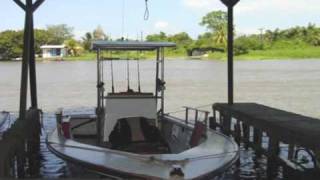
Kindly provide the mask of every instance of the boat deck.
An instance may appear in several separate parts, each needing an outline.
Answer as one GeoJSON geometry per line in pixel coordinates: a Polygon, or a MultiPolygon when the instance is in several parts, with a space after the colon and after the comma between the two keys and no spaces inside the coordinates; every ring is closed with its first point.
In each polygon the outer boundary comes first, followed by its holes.
{"type": "Polygon", "coordinates": [[[218,103],[213,105],[213,109],[230,116],[240,120],[249,125],[253,126],[262,130],[268,134],[275,136],[279,140],[285,143],[289,143],[298,144],[310,148],[319,149],[320,145],[320,140],[315,137],[320,137],[320,120],[314,118],[308,117],[293,113],[277,109],[263,105],[254,103],[236,103],[233,105],[229,105],[225,103],[218,103]]]}

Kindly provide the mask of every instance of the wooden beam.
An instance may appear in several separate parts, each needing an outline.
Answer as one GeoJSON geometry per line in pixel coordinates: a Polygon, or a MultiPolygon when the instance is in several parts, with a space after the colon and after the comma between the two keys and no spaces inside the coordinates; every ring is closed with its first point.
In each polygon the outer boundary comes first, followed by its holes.
{"type": "Polygon", "coordinates": [[[31,104],[32,108],[36,109],[38,108],[37,91],[37,83],[36,72],[35,53],[35,47],[34,43],[35,41],[34,36],[33,15],[31,15],[30,20],[30,28],[29,26],[31,33],[30,42],[30,48],[29,66],[30,86],[31,104]]]}
{"type": "Polygon", "coordinates": [[[12,0],[25,11],[26,9],[26,5],[19,0],[12,0]]]}
{"type": "Polygon", "coordinates": [[[32,8],[33,12],[37,10],[38,8],[45,0],[38,0],[33,4],[32,8]]]}

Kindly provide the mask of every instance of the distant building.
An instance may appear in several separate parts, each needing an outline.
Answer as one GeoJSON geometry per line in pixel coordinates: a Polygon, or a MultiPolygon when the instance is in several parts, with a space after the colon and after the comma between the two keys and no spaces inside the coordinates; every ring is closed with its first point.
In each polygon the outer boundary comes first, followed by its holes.
{"type": "Polygon", "coordinates": [[[62,58],[66,56],[67,54],[67,50],[65,45],[44,45],[40,47],[42,50],[42,58],[62,58]]]}

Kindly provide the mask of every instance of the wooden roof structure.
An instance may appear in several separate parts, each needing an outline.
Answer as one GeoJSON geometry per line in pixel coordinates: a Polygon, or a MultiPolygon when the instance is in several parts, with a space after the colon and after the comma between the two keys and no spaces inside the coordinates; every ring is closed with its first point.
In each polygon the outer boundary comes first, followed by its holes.
{"type": "Polygon", "coordinates": [[[134,50],[155,50],[160,48],[171,47],[176,47],[176,44],[171,42],[150,42],[132,41],[96,41],[92,43],[92,49],[96,50],[100,49],[107,50],[121,50],[125,51],[134,50]]]}

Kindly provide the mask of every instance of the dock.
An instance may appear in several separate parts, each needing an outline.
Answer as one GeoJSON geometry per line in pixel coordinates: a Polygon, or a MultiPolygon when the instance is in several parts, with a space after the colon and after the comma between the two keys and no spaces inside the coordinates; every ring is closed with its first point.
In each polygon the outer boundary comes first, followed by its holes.
{"type": "Polygon", "coordinates": [[[320,120],[313,118],[297,114],[255,103],[235,103],[231,105],[224,103],[217,103],[213,105],[213,118],[210,119],[210,127],[213,129],[220,129],[225,135],[233,136],[238,143],[244,142],[247,147],[252,147],[259,153],[268,156],[268,176],[271,180],[276,170],[273,168],[278,168],[279,165],[283,167],[284,171],[284,177],[299,177],[295,174],[303,175],[307,174],[312,177],[319,177],[319,165],[318,167],[320,144],[320,120]],[[313,167],[307,167],[298,162],[298,156],[301,151],[310,156],[313,167]],[[288,150],[285,158],[281,152],[282,145],[286,145],[288,150]],[[263,148],[264,141],[267,141],[267,148],[263,148]]]}
{"type": "Polygon", "coordinates": [[[1,112],[0,115],[0,154],[0,177],[13,178],[34,178],[38,177],[40,169],[40,156],[39,152],[40,144],[40,139],[41,127],[40,122],[41,114],[39,110],[35,109],[31,109],[26,112],[26,118],[22,120],[17,119],[17,114],[14,114],[6,112],[1,112]]]}

